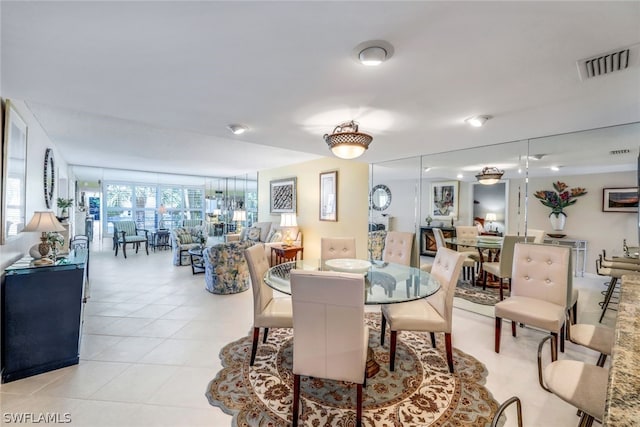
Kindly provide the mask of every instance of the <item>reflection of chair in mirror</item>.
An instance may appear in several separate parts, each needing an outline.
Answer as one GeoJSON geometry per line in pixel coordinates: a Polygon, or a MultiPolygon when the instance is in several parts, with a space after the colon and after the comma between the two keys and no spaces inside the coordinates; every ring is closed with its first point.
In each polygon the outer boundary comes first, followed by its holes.
{"type": "Polygon", "coordinates": [[[304,376],[350,382],[357,384],[356,425],[361,426],[362,410],[362,390],[365,379],[369,331],[364,322],[364,276],[360,274],[341,273],[317,271],[292,270],[290,275],[293,307],[293,363],[294,385],[293,410],[293,426],[298,426],[298,420],[301,376],[304,376]]]}
{"type": "Polygon", "coordinates": [[[527,229],[527,236],[529,236],[533,237],[533,243],[537,243],[539,244],[543,243],[545,233],[544,230],[532,229],[527,229]]]}
{"type": "Polygon", "coordinates": [[[610,278],[607,289],[605,293],[605,298],[603,302],[601,302],[602,310],[599,322],[603,320],[606,312],[612,300],[613,295],[619,280],[624,274],[640,274],[640,264],[633,262],[608,262],[601,259],[596,261],[596,271],[598,275],[609,276],[610,278]]]}
{"type": "Polygon", "coordinates": [[[508,288],[511,289],[511,279],[513,264],[514,247],[517,242],[524,242],[525,240],[524,236],[506,235],[503,239],[500,251],[500,258],[498,262],[483,262],[483,290],[486,289],[487,275],[490,274],[496,276],[499,282],[499,287],[500,301],[504,300],[503,291],[503,280],[508,279],[508,288]]]}
{"type": "Polygon", "coordinates": [[[323,261],[342,258],[356,258],[356,239],[353,237],[335,237],[329,238],[321,237],[321,258],[323,261]]]}
{"type": "Polygon", "coordinates": [[[268,329],[272,327],[291,328],[293,325],[291,299],[288,297],[273,298],[273,289],[264,283],[264,276],[266,272],[270,267],[266,251],[263,244],[257,244],[246,249],[244,253],[250,273],[253,296],[254,307],[253,326],[253,338],[250,362],[250,366],[253,366],[256,355],[260,328],[264,328],[263,343],[267,343],[268,329]]]}
{"type": "Polygon", "coordinates": [[[454,371],[452,349],[452,319],[453,297],[464,259],[464,254],[445,248],[440,247],[437,251],[431,273],[438,281],[441,287],[435,294],[427,298],[403,303],[382,305],[381,345],[384,345],[385,327],[388,322],[390,331],[390,370],[394,371],[397,334],[401,330],[431,332],[432,346],[435,346],[435,332],[443,332],[445,336],[445,344],[448,364],[450,373],[454,371]]]}
{"type": "Polygon", "coordinates": [[[389,231],[386,236],[382,260],[387,262],[411,266],[411,256],[414,238],[414,233],[394,231],[389,231]]]}
{"type": "Polygon", "coordinates": [[[605,407],[609,370],[600,366],[592,365],[583,362],[572,360],[562,360],[554,361],[542,370],[542,348],[544,343],[552,337],[547,336],[540,342],[538,349],[538,376],[541,387],[545,390],[554,394],[566,402],[581,410],[581,416],[578,426],[583,427],[591,426],[594,420],[603,420],[605,407]]]}
{"type": "MultiPolygon", "coordinates": [[[[471,256],[472,255],[478,256],[478,252],[474,249],[474,253],[467,251],[458,251],[465,256],[463,260],[463,279],[471,281],[471,284],[475,284],[475,273],[476,259],[471,256]]],[[[436,243],[436,249],[441,248],[447,248],[445,240],[444,234],[440,228],[435,228],[432,230],[434,235],[434,239],[436,243]]]]}
{"type": "Polygon", "coordinates": [[[516,337],[516,323],[521,323],[550,332],[553,337],[552,346],[552,361],[557,359],[558,337],[560,333],[560,350],[564,352],[564,336],[565,320],[571,283],[571,259],[570,248],[553,245],[539,245],[516,243],[514,252],[511,296],[506,299],[495,304],[495,352],[500,353],[501,327],[503,318],[511,320],[512,330],[512,335],[516,337]]]}

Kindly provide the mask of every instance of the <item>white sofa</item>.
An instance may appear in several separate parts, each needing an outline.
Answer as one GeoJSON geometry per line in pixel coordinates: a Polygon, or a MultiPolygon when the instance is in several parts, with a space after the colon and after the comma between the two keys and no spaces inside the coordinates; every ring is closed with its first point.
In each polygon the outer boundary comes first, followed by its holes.
{"type": "Polygon", "coordinates": [[[294,246],[302,246],[302,234],[298,227],[281,227],[279,224],[270,222],[256,222],[250,227],[245,227],[240,234],[226,235],[226,242],[236,241],[251,240],[257,242],[261,242],[265,244],[265,248],[269,256],[270,264],[274,266],[275,258],[271,252],[271,247],[282,244],[287,232],[292,236],[294,246]]]}

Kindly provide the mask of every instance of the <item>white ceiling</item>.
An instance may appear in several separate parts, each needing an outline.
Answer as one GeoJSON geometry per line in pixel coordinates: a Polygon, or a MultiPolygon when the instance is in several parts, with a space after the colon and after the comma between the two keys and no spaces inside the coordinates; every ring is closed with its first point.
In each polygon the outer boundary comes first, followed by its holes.
{"type": "Polygon", "coordinates": [[[362,161],[374,162],[625,123],[640,121],[640,65],[613,75],[580,81],[575,61],[640,42],[640,2],[414,2],[212,1],[206,2],[168,1],[105,2],[1,1],[1,88],[3,97],[24,100],[70,164],[215,176],[229,176],[309,160],[330,154],[321,136],[341,122],[354,119],[375,138],[362,161]],[[361,41],[383,39],[394,45],[394,56],[378,68],[364,67],[355,60],[354,49],[361,41]],[[482,129],[468,128],[463,119],[480,113],[493,116],[482,129]],[[225,128],[228,123],[246,123],[251,131],[236,137],[225,128]]]}

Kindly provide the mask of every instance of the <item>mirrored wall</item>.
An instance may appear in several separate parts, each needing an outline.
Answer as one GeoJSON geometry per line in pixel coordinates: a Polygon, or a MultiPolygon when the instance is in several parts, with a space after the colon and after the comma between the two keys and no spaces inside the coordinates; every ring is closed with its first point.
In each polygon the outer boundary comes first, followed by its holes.
{"type": "Polygon", "coordinates": [[[415,232],[416,263],[420,257],[424,263],[434,252],[433,242],[425,237],[425,229],[436,227],[449,230],[458,225],[475,225],[485,233],[499,235],[510,234],[527,235],[529,230],[543,230],[546,238],[582,241],[586,247],[586,256],[575,260],[579,274],[595,274],[595,260],[603,249],[614,255],[622,254],[623,240],[634,246],[638,243],[639,225],[637,193],[638,179],[637,171],[640,136],[640,122],[623,125],[530,139],[373,164],[370,171],[370,188],[382,184],[390,189],[391,203],[384,211],[370,209],[370,223],[388,225],[387,229],[415,232]],[[552,209],[535,196],[536,192],[553,191],[556,182],[563,182],[569,190],[583,188],[587,193],[575,198],[573,203],[565,207],[566,221],[563,230],[555,230],[551,223],[552,209]],[[476,177],[484,168],[495,168],[505,172],[497,184],[481,185],[476,177]]]}

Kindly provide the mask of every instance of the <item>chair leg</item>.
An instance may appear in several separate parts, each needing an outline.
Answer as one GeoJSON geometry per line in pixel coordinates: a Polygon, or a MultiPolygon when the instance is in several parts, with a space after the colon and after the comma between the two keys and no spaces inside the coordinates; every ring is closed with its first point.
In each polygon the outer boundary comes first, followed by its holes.
{"type": "Polygon", "coordinates": [[[258,327],[254,327],[253,334],[252,348],[250,360],[250,366],[253,366],[257,350],[259,334],[259,329],[258,327]]]}
{"type": "Polygon", "coordinates": [[[558,334],[553,332],[550,334],[552,335],[551,346],[551,358],[552,362],[556,361],[557,359],[558,339],[558,334]]]}
{"type": "Polygon", "coordinates": [[[586,413],[582,413],[582,414],[578,427],[591,427],[593,424],[594,418],[586,413]]]}
{"type": "Polygon", "coordinates": [[[145,242],[145,246],[146,254],[149,255],[149,243],[147,239],[145,242]]]}
{"type": "Polygon", "coordinates": [[[572,308],[572,318],[571,320],[572,324],[577,324],[578,321],[577,316],[578,301],[576,301],[572,308]]]}
{"type": "Polygon", "coordinates": [[[385,346],[384,345],[385,334],[386,324],[386,318],[383,313],[382,315],[381,326],[381,333],[380,342],[381,347],[385,346]]]}
{"type": "Polygon", "coordinates": [[[264,328],[263,337],[263,343],[266,343],[267,341],[268,334],[269,328],[264,328]]]}
{"type": "Polygon", "coordinates": [[[560,333],[560,352],[564,353],[565,341],[565,330],[566,326],[564,324],[561,328],[560,333]]]}
{"type": "Polygon", "coordinates": [[[123,255],[125,259],[127,258],[126,251],[126,242],[123,242],[122,245],[122,249],[123,255]]]}
{"type": "Polygon", "coordinates": [[[134,245],[135,249],[135,253],[137,254],[139,250],[140,244],[141,243],[137,242],[134,245]]]}
{"type": "Polygon", "coordinates": [[[117,242],[114,246],[115,251],[115,255],[117,258],[118,253],[119,245],[117,242]]]}
{"type": "Polygon", "coordinates": [[[363,409],[362,400],[362,393],[363,385],[361,384],[357,384],[357,400],[356,421],[356,427],[361,427],[362,423],[362,407],[363,409]]]}
{"type": "Polygon", "coordinates": [[[515,337],[516,337],[516,326],[517,322],[513,321],[511,322],[512,336],[515,337]]]}
{"type": "Polygon", "coordinates": [[[486,290],[487,274],[487,272],[485,271],[483,271],[483,290],[486,290]]]}
{"type": "Polygon", "coordinates": [[[494,348],[496,353],[499,353],[500,349],[501,332],[502,320],[501,318],[497,317],[495,319],[495,341],[494,348]]]}
{"type": "Polygon", "coordinates": [[[300,375],[294,374],[294,387],[293,410],[293,418],[292,423],[293,427],[296,427],[298,424],[299,407],[300,387],[300,375]]]}
{"type": "Polygon", "coordinates": [[[397,331],[390,330],[390,371],[394,371],[395,367],[395,357],[396,349],[397,331]]]}
{"type": "Polygon", "coordinates": [[[501,302],[504,298],[503,287],[503,279],[501,278],[500,277],[498,281],[499,285],[499,294],[500,300],[501,302]]]}
{"type": "Polygon", "coordinates": [[[432,348],[436,348],[436,341],[435,334],[434,332],[430,332],[430,336],[432,345],[432,348]]]}
{"type": "Polygon", "coordinates": [[[602,306],[602,312],[599,321],[599,323],[601,323],[603,319],[610,301],[617,282],[617,278],[616,277],[612,277],[608,287],[604,302],[602,306]]]}
{"type": "Polygon", "coordinates": [[[445,333],[445,345],[446,349],[447,361],[450,373],[454,373],[453,355],[452,350],[452,340],[451,333],[445,333]]]}
{"type": "Polygon", "coordinates": [[[603,367],[606,361],[607,357],[607,355],[603,353],[601,353],[599,357],[597,362],[597,366],[602,367],[603,367]]]}

